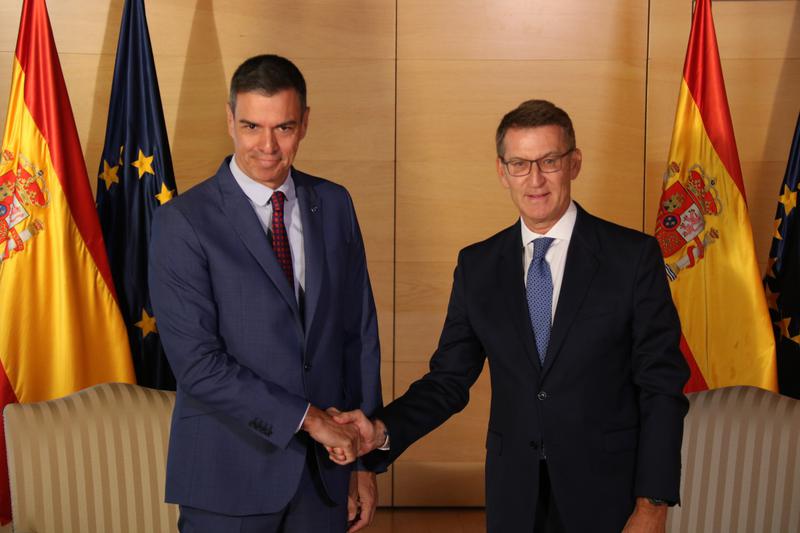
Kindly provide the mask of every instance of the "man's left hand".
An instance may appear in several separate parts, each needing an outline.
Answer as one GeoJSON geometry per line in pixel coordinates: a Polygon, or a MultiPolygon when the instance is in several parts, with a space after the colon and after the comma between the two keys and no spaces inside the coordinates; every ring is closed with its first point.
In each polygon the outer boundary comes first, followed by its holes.
{"type": "Polygon", "coordinates": [[[349,533],[361,530],[371,524],[376,510],[378,496],[376,474],[372,472],[355,470],[351,473],[348,500],[348,522],[350,526],[347,532],[349,533]]]}
{"type": "Polygon", "coordinates": [[[623,530],[623,533],[665,533],[666,529],[666,522],[668,506],[664,505],[653,505],[647,498],[639,497],[636,501],[636,506],[632,514],[629,518],[623,530]]]}

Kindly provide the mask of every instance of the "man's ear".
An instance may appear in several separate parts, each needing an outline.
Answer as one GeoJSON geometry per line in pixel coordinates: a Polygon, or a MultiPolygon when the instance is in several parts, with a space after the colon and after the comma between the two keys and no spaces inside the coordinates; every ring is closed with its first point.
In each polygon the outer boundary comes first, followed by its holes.
{"type": "Polygon", "coordinates": [[[235,119],[234,114],[230,106],[230,103],[226,103],[225,106],[226,107],[227,125],[229,134],[232,138],[234,136],[235,128],[235,119]]]}
{"type": "Polygon", "coordinates": [[[579,148],[575,148],[570,156],[571,162],[570,161],[571,169],[571,180],[576,179],[580,171],[582,164],[582,153],[579,148]]]}
{"type": "Polygon", "coordinates": [[[310,112],[310,107],[306,107],[301,120],[301,124],[300,139],[304,138],[307,132],[310,112]]]}
{"type": "Polygon", "coordinates": [[[499,181],[504,188],[508,189],[509,185],[505,171],[505,167],[501,157],[499,155],[496,160],[496,169],[499,181]]]}

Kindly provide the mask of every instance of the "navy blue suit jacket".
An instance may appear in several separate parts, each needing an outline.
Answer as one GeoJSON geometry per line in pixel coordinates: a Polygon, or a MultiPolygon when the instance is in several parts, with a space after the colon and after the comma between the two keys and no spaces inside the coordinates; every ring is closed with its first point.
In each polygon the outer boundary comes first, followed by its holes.
{"type": "MultiPolygon", "coordinates": [[[[306,459],[308,437],[296,432],[308,402],[322,409],[334,406],[342,410],[360,408],[369,414],[381,405],[377,322],[361,234],[349,193],[339,185],[292,169],[302,221],[306,267],[304,305],[302,311],[251,205],[229,170],[230,157],[222,163],[217,174],[156,210],[153,222],[150,253],[150,291],[159,333],[178,384],[172,423],[167,467],[166,500],[231,516],[277,512],[287,504],[296,491],[306,459]]],[[[325,488],[334,501],[345,502],[351,467],[335,466],[317,446],[316,454],[325,488]]]]}
{"type": "Polygon", "coordinates": [[[669,292],[659,247],[653,238],[594,217],[580,208],[566,258],[565,270],[544,366],[540,365],[529,316],[523,279],[523,249],[519,222],[492,237],[460,251],[448,311],[438,347],[430,362],[430,373],[411,385],[408,391],[376,415],[386,423],[391,437],[391,452],[374,452],[365,459],[384,465],[468,403],[470,388],[489,359],[492,395],[486,446],[486,495],[488,532],[493,533],[533,531],[539,483],[540,460],[543,443],[553,492],[566,531],[620,532],[633,509],[637,495],[678,502],[683,420],[689,404],[681,391],[690,373],[679,349],[680,323],[669,292]]]}

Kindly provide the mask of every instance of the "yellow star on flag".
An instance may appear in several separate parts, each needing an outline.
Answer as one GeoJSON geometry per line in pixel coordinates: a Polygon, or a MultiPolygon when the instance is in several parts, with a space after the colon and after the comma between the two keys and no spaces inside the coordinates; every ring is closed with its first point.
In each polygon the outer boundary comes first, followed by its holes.
{"type": "Polygon", "coordinates": [[[779,202],[784,205],[784,212],[787,217],[793,209],[797,204],[797,192],[790,189],[784,183],[783,194],[779,198],[779,202]]]}
{"type": "Polygon", "coordinates": [[[770,290],[768,286],[765,288],[766,292],[766,298],[768,305],[770,309],[778,310],[777,304],[777,300],[779,296],[779,293],[775,293],[770,290]]]}
{"type": "Polygon", "coordinates": [[[782,236],[780,233],[779,228],[783,220],[782,218],[779,218],[774,220],[774,230],[773,237],[779,239],[779,240],[783,240],[782,236]]]}
{"type": "Polygon", "coordinates": [[[146,337],[149,333],[157,333],[156,321],[155,317],[149,316],[145,309],[142,309],[142,320],[134,324],[142,330],[142,338],[146,337]]]}
{"type": "Polygon", "coordinates": [[[800,335],[798,335],[790,338],[790,340],[796,343],[796,344],[800,344],[800,335]]]}
{"type": "Polygon", "coordinates": [[[140,180],[146,172],[154,175],[152,164],[154,156],[145,156],[142,150],[140,148],[138,159],[130,164],[137,168],[140,180]]]}
{"type": "Polygon", "coordinates": [[[162,183],[161,189],[160,193],[155,195],[158,200],[160,205],[164,204],[171,200],[174,196],[174,191],[167,188],[166,184],[162,183]]]}
{"type": "Polygon", "coordinates": [[[106,185],[106,190],[109,190],[112,184],[119,182],[117,171],[118,171],[118,166],[111,166],[103,159],[103,171],[100,175],[100,179],[104,181],[106,185]]]}

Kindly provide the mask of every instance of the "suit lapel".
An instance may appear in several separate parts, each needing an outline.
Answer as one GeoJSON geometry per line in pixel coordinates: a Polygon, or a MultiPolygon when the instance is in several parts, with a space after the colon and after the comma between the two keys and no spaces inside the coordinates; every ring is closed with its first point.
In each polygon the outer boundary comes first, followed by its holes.
{"type": "Polygon", "coordinates": [[[321,203],[307,175],[293,169],[292,173],[298,200],[303,228],[303,235],[305,258],[305,308],[304,308],[306,331],[309,331],[319,300],[323,284],[324,262],[324,253],[325,247],[322,223],[321,203]]]}
{"type": "Polygon", "coordinates": [[[543,370],[543,377],[545,377],[558,356],[561,347],[595,275],[598,265],[597,255],[599,251],[599,247],[590,216],[578,205],[578,214],[568,250],[563,279],[543,370]]]}
{"type": "Polygon", "coordinates": [[[246,196],[234,179],[229,168],[229,159],[225,159],[217,173],[218,181],[222,195],[222,208],[231,223],[233,229],[262,268],[290,307],[298,320],[300,319],[298,306],[293,289],[287,282],[286,277],[279,264],[265,232],[246,196]]]}
{"type": "Polygon", "coordinates": [[[518,223],[506,230],[498,274],[500,279],[501,294],[503,301],[509,304],[502,307],[509,310],[510,319],[516,329],[525,354],[538,376],[540,370],[540,366],[525,293],[523,266],[523,247],[521,239],[520,221],[518,223]]]}

